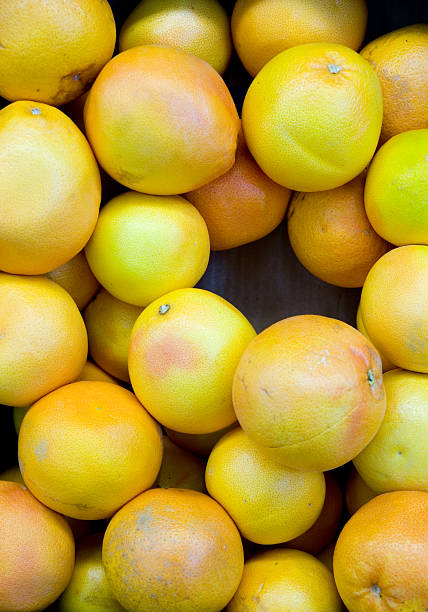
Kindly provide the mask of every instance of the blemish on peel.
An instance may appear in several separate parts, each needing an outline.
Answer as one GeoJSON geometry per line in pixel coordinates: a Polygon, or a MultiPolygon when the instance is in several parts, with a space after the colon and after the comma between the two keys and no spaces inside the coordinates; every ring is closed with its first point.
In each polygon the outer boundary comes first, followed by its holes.
{"type": "Polygon", "coordinates": [[[41,113],[41,109],[36,107],[32,108],[31,109],[31,113],[34,115],[40,115],[41,113]]]}
{"type": "Polygon", "coordinates": [[[80,79],[80,73],[76,73],[73,77],[73,81],[76,81],[80,79]]]}
{"type": "Polygon", "coordinates": [[[49,442],[46,440],[41,440],[38,445],[34,447],[34,452],[38,461],[40,462],[46,459],[47,454],[49,445],[49,442]]]}

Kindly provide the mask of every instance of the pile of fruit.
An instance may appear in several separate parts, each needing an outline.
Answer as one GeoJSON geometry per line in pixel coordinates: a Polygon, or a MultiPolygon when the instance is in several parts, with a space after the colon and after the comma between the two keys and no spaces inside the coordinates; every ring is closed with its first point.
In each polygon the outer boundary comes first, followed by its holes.
{"type": "Polygon", "coordinates": [[[63,612],[288,612],[427,611],[428,596],[428,23],[408,25],[366,43],[367,7],[364,0],[238,0],[227,10],[216,0],[142,0],[118,28],[108,0],[0,0],[0,95],[6,100],[0,113],[0,401],[3,415],[13,414],[18,440],[17,464],[0,474],[0,612],[26,612],[53,609],[63,612]],[[319,280],[344,288],[362,288],[355,327],[335,318],[305,312],[280,320],[257,334],[249,319],[220,295],[195,287],[206,271],[211,251],[240,247],[268,235],[284,221],[292,248],[300,263],[319,280]],[[239,115],[229,80],[231,59],[252,77],[239,115]]]}

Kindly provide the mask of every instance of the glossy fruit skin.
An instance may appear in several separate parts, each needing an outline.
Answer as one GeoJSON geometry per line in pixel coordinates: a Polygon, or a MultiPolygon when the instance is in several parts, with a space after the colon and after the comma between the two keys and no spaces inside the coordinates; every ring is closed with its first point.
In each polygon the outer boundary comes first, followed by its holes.
{"type": "Polygon", "coordinates": [[[72,577],[66,589],[59,599],[58,604],[58,612],[126,612],[113,595],[102,564],[102,551],[103,533],[96,533],[86,537],[79,542],[76,552],[76,561],[72,577]]]}
{"type": "Polygon", "coordinates": [[[381,426],[374,438],[360,454],[354,458],[353,463],[368,486],[377,493],[399,490],[421,490],[428,491],[428,451],[426,445],[428,433],[428,375],[396,369],[385,374],[384,381],[387,403],[385,416],[381,426]]]}
{"type": "Polygon", "coordinates": [[[92,358],[105,370],[110,374],[123,381],[129,382],[128,365],[128,351],[132,328],[143,308],[122,301],[109,294],[106,290],[101,289],[93,301],[89,304],[84,313],[84,318],[88,333],[89,351],[92,358]]]}
{"type": "Polygon", "coordinates": [[[298,470],[325,471],[342,465],[358,454],[374,436],[382,421],[386,402],[382,379],[381,360],[373,345],[354,328],[338,320],[316,315],[298,315],[278,322],[264,330],[249,345],[242,357],[235,373],[233,392],[235,412],[241,427],[275,459],[284,465],[298,470]]]}
{"type": "Polygon", "coordinates": [[[66,263],[83,249],[92,234],[98,217],[101,198],[101,187],[99,170],[94,156],[87,140],[70,119],[60,110],[48,105],[29,101],[17,101],[0,110],[0,270],[14,274],[38,275],[49,272],[66,263]]]}
{"type": "Polygon", "coordinates": [[[343,504],[343,497],[340,485],[334,476],[329,472],[325,472],[324,475],[326,486],[325,500],[320,515],[313,525],[305,532],[299,536],[287,542],[287,547],[303,551],[313,555],[317,555],[330,544],[335,537],[337,533],[342,514],[343,504]]]}
{"type": "Polygon", "coordinates": [[[315,523],[323,507],[326,489],[324,475],[319,472],[298,472],[280,465],[274,461],[241,428],[235,428],[217,442],[208,459],[206,471],[206,484],[209,494],[223,506],[234,520],[243,536],[250,541],[264,545],[279,544],[301,535],[315,523]]]}
{"type": "Polygon", "coordinates": [[[144,409],[131,392],[115,384],[97,381],[81,381],[67,385],[44,397],[32,406],[24,418],[19,434],[18,445],[19,462],[25,484],[37,498],[49,507],[72,518],[94,520],[110,517],[125,503],[154,484],[162,461],[162,440],[159,426],[144,409]],[[60,409],[61,421],[57,422],[60,409]]]}
{"type": "Polygon", "coordinates": [[[182,488],[205,492],[205,462],[198,456],[181,448],[172,442],[167,436],[163,436],[163,457],[161,467],[155,483],[157,487],[166,488],[182,488]]]}
{"type": "Polygon", "coordinates": [[[69,293],[76,303],[81,312],[92,299],[98,291],[100,286],[98,282],[91,271],[83,251],[61,266],[47,273],[46,276],[60,285],[69,293]]]}
{"type": "Polygon", "coordinates": [[[76,380],[76,382],[81,380],[86,381],[99,381],[108,382],[114,384],[119,384],[119,382],[111,376],[105,372],[99,367],[95,364],[87,360],[79,376],[76,380]]]}
{"type": "Polygon", "coordinates": [[[122,27],[119,38],[119,50],[123,51],[129,48],[141,45],[154,44],[172,46],[188,52],[209,63],[219,74],[223,74],[230,60],[232,48],[229,19],[221,4],[216,0],[142,0],[128,17],[122,27]]]}
{"type": "Polygon", "coordinates": [[[337,541],[333,560],[334,576],[339,593],[346,607],[352,612],[365,612],[369,610],[387,611],[398,602],[402,610],[424,610],[428,605],[428,584],[426,578],[428,574],[428,493],[423,491],[397,491],[379,495],[368,502],[357,511],[345,525],[337,541]]]}
{"type": "Polygon", "coordinates": [[[0,319],[2,323],[3,336],[0,345],[0,377],[2,384],[0,395],[0,402],[10,406],[26,407],[51,391],[76,379],[82,369],[87,357],[87,335],[83,320],[77,306],[69,294],[56,283],[45,277],[19,276],[0,273],[0,319]]]}
{"type": "Polygon", "coordinates": [[[426,178],[428,171],[428,128],[403,132],[390,138],[377,152],[369,167],[364,193],[364,198],[366,213],[374,229],[384,238],[395,245],[420,244],[428,245],[428,187],[426,178]]]}
{"type": "MultiPolygon", "coordinates": [[[[361,306],[359,305],[357,309],[356,320],[356,327],[368,340],[374,344],[370,337],[368,335],[363,322],[361,314],[361,306]]],[[[376,347],[382,362],[382,366],[383,372],[385,372],[395,368],[395,367],[389,360],[386,356],[382,354],[378,347],[376,347]]]]}
{"type": "Polygon", "coordinates": [[[396,134],[410,130],[428,128],[428,102],[426,94],[428,83],[428,26],[425,22],[406,26],[397,30],[389,32],[370,42],[361,50],[361,54],[373,67],[380,81],[384,103],[384,110],[382,128],[380,138],[381,145],[396,134]]]}
{"type": "Polygon", "coordinates": [[[332,574],[319,560],[305,552],[283,548],[275,548],[255,555],[246,562],[241,583],[232,600],[227,607],[227,612],[256,612],[260,610],[289,610],[295,612],[341,612],[343,608],[335,586],[332,574]]]}
{"type": "Polygon", "coordinates": [[[19,611],[34,612],[44,609],[56,600],[68,584],[73,571],[75,550],[74,539],[70,528],[65,519],[42,504],[22,485],[12,482],[0,481],[0,609],[4,612],[15,612],[19,611]]]}
{"type": "Polygon", "coordinates": [[[277,184],[263,173],[249,152],[241,133],[238,142],[235,163],[231,169],[220,177],[196,190],[185,194],[186,199],[196,206],[206,222],[210,236],[210,242],[211,250],[223,250],[237,247],[259,239],[265,236],[275,229],[283,220],[291,194],[289,190],[277,184]]]}
{"type": "Polygon", "coordinates": [[[263,171],[272,179],[287,188],[298,191],[311,192],[336,188],[348,182],[360,174],[371,160],[378,142],[382,120],[382,93],[378,78],[368,62],[354,51],[341,45],[322,43],[310,43],[290,48],[280,53],[267,63],[253,80],[245,96],[242,112],[242,125],[248,148],[263,171]]]}
{"type": "Polygon", "coordinates": [[[0,9],[0,20],[3,25],[2,32],[2,45],[0,59],[0,95],[9,100],[19,100],[26,99],[47,103],[56,106],[64,104],[82,94],[91,84],[102,67],[111,57],[114,50],[116,34],[115,22],[109,3],[105,0],[69,0],[65,3],[59,3],[55,0],[44,0],[42,9],[39,0],[3,0],[0,9]]]}
{"type": "Polygon", "coordinates": [[[207,434],[185,434],[166,428],[165,431],[170,440],[175,444],[186,450],[204,458],[208,457],[212,449],[218,440],[226,433],[236,426],[236,421],[230,425],[220,430],[207,434]]]}
{"type": "Polygon", "coordinates": [[[180,196],[155,196],[131,192],[125,192],[109,201],[102,209],[97,225],[85,249],[87,260],[94,274],[102,285],[110,294],[128,304],[143,307],[165,294],[176,289],[194,286],[204,273],[208,264],[210,251],[208,230],[202,217],[195,207],[180,196]]]}
{"type": "Polygon", "coordinates": [[[409,245],[393,249],[383,256],[374,264],[367,277],[362,290],[360,304],[362,321],[369,336],[385,357],[397,367],[417,372],[428,373],[428,346],[426,340],[428,336],[428,245],[409,245]],[[382,300],[378,299],[382,294],[382,300]]]}
{"type": "Polygon", "coordinates": [[[249,0],[237,0],[234,7],[231,23],[233,37],[236,50],[247,71],[253,76],[273,57],[286,49],[297,45],[316,42],[339,43],[355,50],[359,49],[363,40],[367,21],[367,7],[364,0],[347,0],[339,3],[332,0],[307,0],[303,3],[298,0],[260,0],[256,3],[249,0]]]}
{"type": "Polygon", "coordinates": [[[153,489],[143,493],[124,506],[112,519],[107,528],[103,544],[103,564],[113,592],[125,609],[140,612],[179,610],[185,612],[200,610],[207,612],[217,612],[225,606],[236,590],[242,575],[244,561],[242,543],[239,533],[231,519],[219,504],[203,493],[188,490],[172,489],[153,489]]]}
{"type": "Polygon", "coordinates": [[[376,494],[365,482],[355,468],[352,468],[348,477],[346,484],[345,494],[346,506],[350,515],[354,514],[359,508],[376,496],[376,494]]]}
{"type": "Polygon", "coordinates": [[[239,126],[239,118],[231,95],[220,75],[203,60],[178,49],[154,45],[144,45],[126,50],[116,56],[104,67],[92,87],[85,105],[84,114],[86,133],[100,164],[111,177],[130,189],[156,195],[171,195],[185,193],[211,181],[230,169],[234,162],[239,126]],[[193,95],[196,87],[199,95],[193,95]]]}
{"type": "Polygon", "coordinates": [[[234,423],[236,418],[232,402],[232,385],[235,369],[246,347],[255,335],[255,330],[246,318],[231,304],[219,296],[208,291],[194,288],[178,290],[164,295],[150,304],[139,316],[132,331],[128,362],[131,383],[136,395],[152,416],[164,426],[175,431],[192,434],[203,434],[215,432],[234,423]]]}
{"type": "Polygon", "coordinates": [[[288,213],[288,234],[292,248],[300,263],[315,276],[326,282],[343,287],[361,287],[371,267],[391,247],[373,229],[366,214],[364,206],[364,191],[365,177],[364,173],[348,183],[335,189],[311,193],[301,192],[293,194],[288,213]]]}

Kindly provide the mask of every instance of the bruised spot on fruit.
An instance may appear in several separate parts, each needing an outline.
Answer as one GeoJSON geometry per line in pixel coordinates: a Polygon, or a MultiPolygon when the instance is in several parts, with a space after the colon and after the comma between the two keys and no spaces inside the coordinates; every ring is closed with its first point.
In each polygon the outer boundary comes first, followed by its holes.
{"type": "Polygon", "coordinates": [[[146,367],[153,376],[160,377],[165,377],[171,369],[190,371],[197,369],[203,361],[198,347],[188,340],[184,338],[177,337],[171,334],[158,340],[154,340],[147,345],[145,352],[145,357],[146,367]]]}
{"type": "Polygon", "coordinates": [[[91,63],[86,67],[80,70],[75,70],[61,77],[56,95],[55,96],[54,101],[60,101],[67,97],[71,90],[76,97],[85,91],[96,77],[97,71],[97,67],[95,63],[91,63]]]}
{"type": "Polygon", "coordinates": [[[34,447],[34,451],[37,459],[40,462],[46,459],[47,454],[49,445],[49,442],[46,440],[42,440],[34,447]]]}
{"type": "Polygon", "coordinates": [[[427,342],[426,338],[420,336],[418,332],[417,333],[410,335],[407,339],[406,343],[410,351],[417,353],[424,352],[426,347],[427,342]]]}
{"type": "Polygon", "coordinates": [[[152,509],[153,508],[149,507],[148,508],[140,512],[136,521],[136,531],[141,530],[149,526],[152,522],[152,509]]]}

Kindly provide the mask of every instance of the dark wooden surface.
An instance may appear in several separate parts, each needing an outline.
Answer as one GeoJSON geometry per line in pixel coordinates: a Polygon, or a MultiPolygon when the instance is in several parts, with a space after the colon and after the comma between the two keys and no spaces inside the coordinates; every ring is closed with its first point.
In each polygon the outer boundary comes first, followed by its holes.
{"type": "MultiPolygon", "coordinates": [[[[338,318],[351,324],[355,323],[355,316],[361,290],[336,288],[315,278],[300,265],[290,248],[285,222],[269,236],[252,244],[228,251],[212,253],[208,269],[198,285],[221,295],[241,310],[259,331],[282,318],[296,314],[313,313],[338,318]]],[[[365,43],[382,34],[410,24],[428,21],[428,0],[368,0],[369,16],[365,43]]],[[[16,463],[16,437],[13,426],[11,408],[4,407],[0,415],[0,471],[16,463]]],[[[239,111],[250,80],[235,54],[225,76],[239,111]]],[[[126,17],[137,4],[139,0],[109,0],[115,15],[118,31],[126,17]]],[[[222,4],[231,13],[234,1],[223,0],[222,4]]],[[[0,107],[7,102],[0,100],[0,107]]]]}

